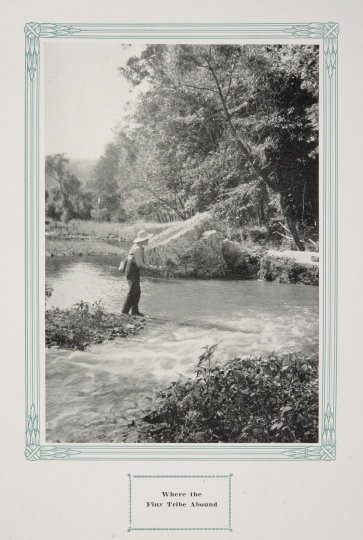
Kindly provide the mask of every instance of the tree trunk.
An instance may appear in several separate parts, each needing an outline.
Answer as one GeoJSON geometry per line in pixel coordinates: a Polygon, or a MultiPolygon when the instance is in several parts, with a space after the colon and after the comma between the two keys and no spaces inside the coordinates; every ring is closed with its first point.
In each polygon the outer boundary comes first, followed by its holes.
{"type": "Polygon", "coordinates": [[[219,97],[222,105],[227,123],[242,153],[256,174],[258,178],[262,180],[265,184],[267,186],[275,192],[280,194],[281,205],[286,221],[288,227],[290,231],[296,246],[299,251],[305,251],[304,245],[300,240],[299,234],[297,230],[295,222],[292,218],[288,202],[283,200],[281,192],[278,188],[278,184],[258,165],[257,161],[254,157],[252,152],[247,143],[241,139],[234,124],[230,113],[217,76],[208,58],[204,58],[207,62],[210,71],[214,79],[219,97]]]}
{"type": "Polygon", "coordinates": [[[304,245],[301,241],[296,226],[295,222],[292,217],[290,211],[289,204],[280,197],[281,207],[288,227],[290,231],[296,246],[299,251],[305,251],[305,249],[304,245]]]}

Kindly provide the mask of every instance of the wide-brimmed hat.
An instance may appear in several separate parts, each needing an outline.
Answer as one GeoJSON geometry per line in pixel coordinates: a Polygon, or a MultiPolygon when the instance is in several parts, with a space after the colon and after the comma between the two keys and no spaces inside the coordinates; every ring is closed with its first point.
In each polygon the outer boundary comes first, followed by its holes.
{"type": "Polygon", "coordinates": [[[137,238],[134,241],[134,243],[138,243],[149,239],[154,235],[151,233],[148,234],[146,230],[141,230],[143,231],[139,231],[137,238]]]}

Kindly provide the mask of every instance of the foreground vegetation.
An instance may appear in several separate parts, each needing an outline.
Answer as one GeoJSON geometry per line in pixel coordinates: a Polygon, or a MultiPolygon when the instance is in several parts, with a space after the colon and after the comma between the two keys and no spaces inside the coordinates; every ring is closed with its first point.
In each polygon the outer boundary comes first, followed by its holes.
{"type": "Polygon", "coordinates": [[[288,352],[281,355],[251,356],[244,358],[236,358],[223,365],[213,361],[214,346],[205,348],[196,368],[196,377],[174,383],[160,393],[153,402],[144,419],[153,425],[148,430],[148,442],[199,443],[318,443],[318,359],[316,355],[311,356],[296,352],[288,352]]]}
{"type": "MultiPolygon", "coordinates": [[[[91,305],[82,301],[69,309],[52,308],[45,311],[45,328],[46,346],[51,347],[60,347],[66,349],[74,349],[83,350],[89,345],[93,343],[101,343],[107,340],[113,340],[119,337],[126,337],[138,333],[140,329],[145,326],[145,319],[133,317],[128,315],[107,313],[99,301],[91,305]]],[[[49,298],[50,294],[46,292],[46,298],[49,298]]]]}

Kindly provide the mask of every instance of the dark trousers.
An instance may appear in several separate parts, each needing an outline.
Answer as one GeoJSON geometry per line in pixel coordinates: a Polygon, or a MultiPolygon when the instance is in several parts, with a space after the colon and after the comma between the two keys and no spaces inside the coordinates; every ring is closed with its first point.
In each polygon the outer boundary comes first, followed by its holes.
{"type": "Polygon", "coordinates": [[[128,314],[131,308],[131,314],[135,315],[139,313],[138,302],[139,304],[141,294],[140,281],[140,277],[135,277],[137,278],[127,280],[129,287],[129,291],[125,300],[124,304],[122,308],[122,313],[128,314]]]}

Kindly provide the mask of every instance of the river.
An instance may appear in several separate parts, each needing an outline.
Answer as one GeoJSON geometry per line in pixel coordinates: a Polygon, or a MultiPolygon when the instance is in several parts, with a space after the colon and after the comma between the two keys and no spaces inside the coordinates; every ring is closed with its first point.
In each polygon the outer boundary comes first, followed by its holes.
{"type": "MultiPolygon", "coordinates": [[[[161,387],[180,377],[191,375],[204,345],[218,343],[214,359],[222,361],[250,353],[281,352],[291,348],[315,353],[318,348],[318,287],[251,281],[196,280],[166,279],[145,275],[142,279],[141,311],[150,317],[138,336],[91,346],[86,352],[51,349],[46,352],[46,436],[48,442],[132,442],[134,436],[132,424],[137,410],[143,407],[161,387]]],[[[119,312],[127,290],[126,280],[118,271],[119,258],[109,257],[83,257],[75,258],[55,257],[46,259],[46,281],[54,290],[46,305],[68,308],[81,300],[92,302],[100,300],[107,310],[119,312]]]]}

